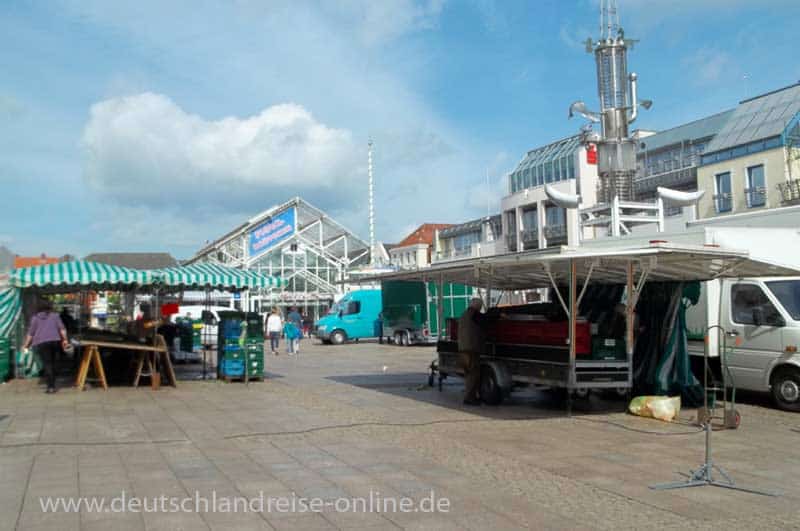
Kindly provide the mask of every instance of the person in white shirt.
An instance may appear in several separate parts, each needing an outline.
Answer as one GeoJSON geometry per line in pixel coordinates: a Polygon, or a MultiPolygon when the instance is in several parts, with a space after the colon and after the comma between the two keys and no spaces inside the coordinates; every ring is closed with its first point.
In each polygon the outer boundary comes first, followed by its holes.
{"type": "Polygon", "coordinates": [[[278,355],[279,341],[283,325],[283,321],[277,307],[273,307],[271,312],[267,318],[266,323],[266,332],[270,339],[270,346],[273,355],[278,355]]]}

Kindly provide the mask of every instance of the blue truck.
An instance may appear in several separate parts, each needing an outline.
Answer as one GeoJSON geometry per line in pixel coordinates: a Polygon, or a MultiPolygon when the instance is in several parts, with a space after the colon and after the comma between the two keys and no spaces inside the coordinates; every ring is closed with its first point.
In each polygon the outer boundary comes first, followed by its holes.
{"type": "Polygon", "coordinates": [[[315,328],[315,334],[323,343],[339,345],[351,340],[380,337],[382,334],[380,316],[382,309],[382,294],[380,289],[366,289],[349,292],[330,308],[329,313],[318,321],[315,328]]]}

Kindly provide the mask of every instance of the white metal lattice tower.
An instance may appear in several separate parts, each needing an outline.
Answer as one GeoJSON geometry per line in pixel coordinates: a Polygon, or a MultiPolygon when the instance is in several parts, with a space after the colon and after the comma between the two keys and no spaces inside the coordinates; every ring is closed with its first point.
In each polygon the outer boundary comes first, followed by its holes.
{"type": "Polygon", "coordinates": [[[613,39],[618,32],[620,25],[619,17],[616,0],[601,0],[600,5],[600,38],[603,40],[613,39]]]}
{"type": "Polygon", "coordinates": [[[375,247],[374,224],[374,190],[373,167],[373,154],[372,149],[373,143],[371,139],[368,142],[368,176],[369,198],[369,234],[370,256],[370,265],[375,265],[375,247]]]}

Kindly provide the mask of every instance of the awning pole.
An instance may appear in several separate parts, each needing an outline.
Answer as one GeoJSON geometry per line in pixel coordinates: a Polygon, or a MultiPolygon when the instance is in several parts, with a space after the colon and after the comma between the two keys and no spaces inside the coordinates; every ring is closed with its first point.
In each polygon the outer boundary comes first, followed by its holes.
{"type": "Polygon", "coordinates": [[[444,302],[443,287],[444,283],[443,279],[443,275],[440,274],[436,284],[437,296],[437,341],[445,338],[446,328],[443,322],[443,300],[444,302]]]}
{"type": "Polygon", "coordinates": [[[570,263],[569,294],[569,371],[567,383],[567,415],[571,417],[572,403],[572,390],[576,382],[575,372],[576,368],[576,339],[577,295],[577,285],[576,281],[577,273],[575,260],[571,258],[570,263]]]}
{"type": "Polygon", "coordinates": [[[634,311],[635,305],[638,299],[638,292],[634,294],[634,287],[633,262],[629,260],[627,266],[627,290],[626,319],[626,354],[628,366],[628,388],[632,389],[633,365],[634,327],[634,311]]]}
{"type": "Polygon", "coordinates": [[[551,284],[554,291],[563,309],[569,318],[570,313],[571,313],[559,291],[557,285],[548,265],[546,268],[546,272],[551,284]]]}

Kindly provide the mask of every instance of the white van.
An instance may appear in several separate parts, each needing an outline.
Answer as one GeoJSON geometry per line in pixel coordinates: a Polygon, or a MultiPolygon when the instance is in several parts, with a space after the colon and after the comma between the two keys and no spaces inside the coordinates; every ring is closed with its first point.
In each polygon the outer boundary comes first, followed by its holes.
{"type": "Polygon", "coordinates": [[[800,300],[800,277],[759,277],[716,280],[703,283],[699,303],[687,310],[687,327],[690,337],[698,338],[689,342],[689,353],[696,356],[703,356],[705,347],[702,337],[708,335],[707,345],[709,356],[718,360],[723,346],[721,338],[725,341],[726,362],[730,371],[728,385],[734,384],[737,389],[770,392],[776,405],[785,410],[800,411],[800,300]],[[717,326],[726,331],[724,336],[717,332],[717,326]]]}

